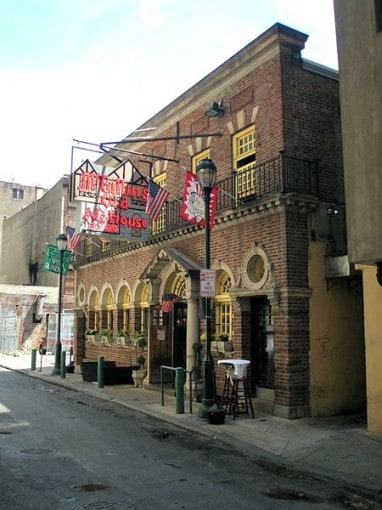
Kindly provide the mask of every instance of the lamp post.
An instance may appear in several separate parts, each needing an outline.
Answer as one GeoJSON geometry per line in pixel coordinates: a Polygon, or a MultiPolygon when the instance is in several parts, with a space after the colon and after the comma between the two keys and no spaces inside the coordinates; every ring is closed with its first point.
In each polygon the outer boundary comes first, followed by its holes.
{"type": "Polygon", "coordinates": [[[62,301],[62,288],[63,266],[63,256],[67,246],[67,238],[65,234],[62,233],[57,236],[56,243],[59,254],[59,282],[58,305],[58,311],[57,334],[55,354],[55,364],[51,375],[56,375],[60,374],[61,360],[61,323],[62,301]]]}
{"type": "MultiPolygon", "coordinates": [[[[211,354],[211,297],[204,297],[204,313],[206,328],[206,348],[202,366],[203,385],[203,389],[201,405],[198,412],[199,418],[207,419],[208,412],[215,402],[214,379],[214,363],[211,354]]],[[[197,167],[197,173],[199,182],[203,189],[204,193],[205,215],[205,263],[206,269],[210,269],[210,206],[211,192],[216,180],[216,167],[211,159],[207,158],[200,161],[197,167]]]]}

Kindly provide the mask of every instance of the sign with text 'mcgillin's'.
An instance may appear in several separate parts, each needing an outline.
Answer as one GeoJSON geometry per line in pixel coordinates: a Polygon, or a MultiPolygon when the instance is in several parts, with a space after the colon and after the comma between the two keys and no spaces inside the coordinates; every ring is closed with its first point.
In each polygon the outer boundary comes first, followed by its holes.
{"type": "Polygon", "coordinates": [[[147,200],[147,187],[128,182],[114,173],[107,175],[95,172],[94,165],[85,169],[80,167],[81,171],[74,172],[71,184],[71,200],[81,201],[80,205],[77,209],[76,230],[83,233],[100,235],[113,238],[121,238],[142,241],[147,239],[149,232],[149,217],[145,212],[147,200]]]}

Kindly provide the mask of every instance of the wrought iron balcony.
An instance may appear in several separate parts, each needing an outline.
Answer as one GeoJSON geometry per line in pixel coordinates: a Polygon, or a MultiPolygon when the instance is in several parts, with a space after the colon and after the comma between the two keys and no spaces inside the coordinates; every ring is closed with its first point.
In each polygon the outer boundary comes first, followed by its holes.
{"type": "MultiPolygon", "coordinates": [[[[318,174],[318,163],[289,157],[281,152],[278,157],[261,164],[256,164],[238,172],[233,172],[232,176],[217,182],[219,192],[216,213],[218,214],[223,211],[237,208],[275,193],[293,193],[317,196],[319,191],[318,174]]],[[[180,216],[181,200],[175,200],[167,203],[163,210],[160,220],[153,225],[153,234],[173,230],[189,223],[180,216]]]]}

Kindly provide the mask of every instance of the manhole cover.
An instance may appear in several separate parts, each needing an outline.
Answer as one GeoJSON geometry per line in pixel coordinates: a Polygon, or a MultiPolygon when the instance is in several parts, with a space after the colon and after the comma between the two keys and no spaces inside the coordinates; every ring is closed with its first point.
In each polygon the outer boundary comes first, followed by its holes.
{"type": "Polygon", "coordinates": [[[53,453],[53,451],[49,449],[39,448],[28,448],[20,451],[21,454],[24,455],[36,456],[41,455],[49,455],[53,453]]]}

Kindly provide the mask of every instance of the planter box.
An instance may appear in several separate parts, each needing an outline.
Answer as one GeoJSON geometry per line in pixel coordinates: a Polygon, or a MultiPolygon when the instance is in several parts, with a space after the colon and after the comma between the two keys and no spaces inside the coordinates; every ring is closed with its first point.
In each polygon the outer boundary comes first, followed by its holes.
{"type": "MultiPolygon", "coordinates": [[[[82,362],[81,365],[81,369],[82,377],[83,381],[88,382],[96,382],[97,380],[97,367],[98,363],[96,361],[94,362],[82,362]]],[[[104,361],[104,368],[109,367],[116,367],[116,365],[114,361],[104,361]]]]}
{"type": "Polygon", "coordinates": [[[211,341],[211,350],[216,352],[223,353],[230,353],[234,351],[232,342],[230,341],[211,341]]]}
{"type": "MultiPolygon", "coordinates": [[[[114,361],[104,361],[104,371],[103,375],[104,379],[104,385],[127,384],[133,384],[132,373],[133,367],[117,367],[114,361]]],[[[97,382],[97,362],[83,362],[81,365],[81,369],[83,381],[88,382],[97,382]]]]}

